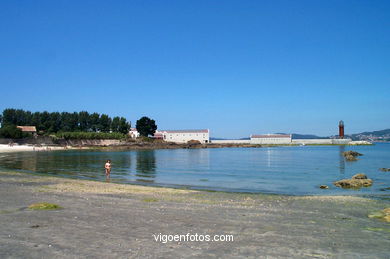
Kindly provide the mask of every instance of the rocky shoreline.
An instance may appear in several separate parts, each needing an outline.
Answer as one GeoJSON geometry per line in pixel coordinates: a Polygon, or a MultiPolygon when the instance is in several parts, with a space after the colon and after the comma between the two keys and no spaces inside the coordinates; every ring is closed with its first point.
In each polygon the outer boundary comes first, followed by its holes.
{"type": "MultiPolygon", "coordinates": [[[[159,141],[131,141],[109,140],[70,140],[59,143],[45,142],[36,144],[28,142],[13,143],[12,145],[6,144],[0,144],[0,152],[36,151],[49,151],[56,150],[79,149],[95,149],[118,150],[139,150],[162,149],[191,149],[214,148],[258,148],[267,147],[290,146],[300,146],[297,144],[279,144],[281,145],[273,144],[274,145],[266,144],[254,144],[232,143],[210,143],[206,144],[194,143],[178,143],[159,141]]],[[[322,146],[338,145],[340,144],[319,144],[322,146]]],[[[320,145],[318,144],[308,144],[308,146],[314,145],[315,146],[320,145]]]]}

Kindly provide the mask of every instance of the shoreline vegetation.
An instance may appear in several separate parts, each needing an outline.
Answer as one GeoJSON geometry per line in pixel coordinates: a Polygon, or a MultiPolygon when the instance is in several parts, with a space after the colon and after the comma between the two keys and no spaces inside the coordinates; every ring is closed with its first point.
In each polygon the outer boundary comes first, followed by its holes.
{"type": "Polygon", "coordinates": [[[190,256],[219,257],[228,254],[235,257],[260,256],[301,258],[358,257],[383,258],[387,256],[390,241],[388,237],[390,230],[388,223],[372,216],[375,212],[384,210],[388,206],[387,202],[352,196],[294,196],[214,192],[97,182],[89,180],[71,179],[8,171],[0,172],[0,209],[1,230],[0,242],[3,256],[44,258],[57,257],[82,257],[86,256],[99,257],[171,257],[186,254],[190,256]],[[234,236],[234,242],[169,242],[165,244],[155,241],[152,235],[165,234],[228,234],[234,236]],[[39,209],[28,209],[38,205],[39,209]]]}

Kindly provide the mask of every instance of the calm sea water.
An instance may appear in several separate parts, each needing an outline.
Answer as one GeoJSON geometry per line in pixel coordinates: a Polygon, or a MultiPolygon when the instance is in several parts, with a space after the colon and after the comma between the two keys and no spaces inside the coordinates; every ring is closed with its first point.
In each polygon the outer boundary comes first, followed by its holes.
{"type": "Polygon", "coordinates": [[[255,148],[190,149],[133,151],[67,151],[6,153],[0,154],[0,169],[4,170],[9,169],[75,178],[105,181],[104,171],[103,167],[106,160],[111,158],[113,167],[110,180],[114,182],[199,189],[300,195],[311,194],[365,194],[383,197],[390,197],[390,172],[380,172],[379,168],[390,167],[390,143],[380,143],[373,146],[310,146],[255,148]],[[334,181],[350,177],[357,173],[364,173],[374,180],[374,186],[357,190],[346,190],[332,186],[334,181]],[[340,153],[348,150],[354,150],[364,154],[357,162],[346,162],[340,153]],[[331,188],[327,190],[318,189],[323,183],[331,188]]]}

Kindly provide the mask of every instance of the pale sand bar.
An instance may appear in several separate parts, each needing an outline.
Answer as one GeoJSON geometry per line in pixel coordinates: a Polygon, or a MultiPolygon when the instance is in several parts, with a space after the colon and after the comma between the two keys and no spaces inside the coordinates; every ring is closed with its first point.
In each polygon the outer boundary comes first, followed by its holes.
{"type": "Polygon", "coordinates": [[[0,153],[9,152],[15,152],[34,151],[43,151],[60,150],[64,150],[65,148],[66,147],[54,146],[48,146],[44,145],[40,146],[26,145],[20,145],[14,144],[13,146],[2,144],[0,144],[0,153]]]}
{"type": "Polygon", "coordinates": [[[388,223],[366,217],[370,212],[381,210],[390,203],[362,198],[345,196],[315,197],[295,197],[272,195],[227,193],[171,189],[67,179],[12,172],[0,172],[0,248],[0,258],[177,258],[351,258],[385,258],[389,255],[390,239],[390,228],[388,223]],[[155,241],[153,234],[194,234],[215,235],[228,234],[234,236],[234,242],[169,242],[165,244],[155,241]],[[34,211],[27,208],[31,203],[48,202],[63,206],[61,210],[34,211]]]}

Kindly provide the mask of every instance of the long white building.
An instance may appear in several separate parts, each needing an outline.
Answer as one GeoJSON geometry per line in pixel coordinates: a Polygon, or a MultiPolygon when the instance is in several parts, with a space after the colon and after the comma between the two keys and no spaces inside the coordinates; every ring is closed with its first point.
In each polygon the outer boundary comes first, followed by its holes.
{"type": "Polygon", "coordinates": [[[199,130],[166,130],[156,131],[155,136],[156,138],[160,138],[168,142],[182,143],[186,143],[191,140],[195,140],[200,142],[201,143],[209,143],[210,141],[209,130],[207,129],[201,129],[199,130]]]}
{"type": "Polygon", "coordinates": [[[265,135],[251,135],[250,138],[250,143],[253,144],[291,144],[292,142],[292,135],[288,134],[267,134],[265,135]]]}

